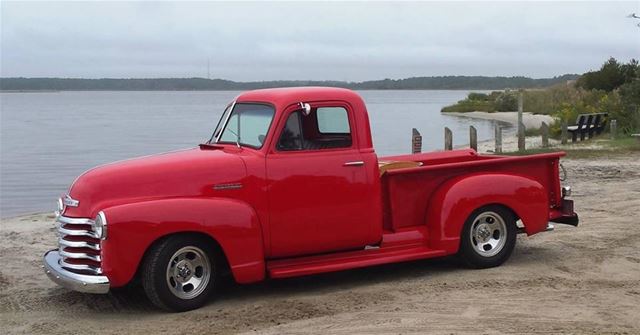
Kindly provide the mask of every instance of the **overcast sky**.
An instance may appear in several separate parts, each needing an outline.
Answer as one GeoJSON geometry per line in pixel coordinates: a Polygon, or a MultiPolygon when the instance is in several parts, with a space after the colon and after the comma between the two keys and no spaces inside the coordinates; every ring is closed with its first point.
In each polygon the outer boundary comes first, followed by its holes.
{"type": "Polygon", "coordinates": [[[125,2],[11,2],[1,1],[1,76],[113,78],[144,77],[207,77],[207,63],[209,59],[211,77],[242,81],[283,79],[360,81],[373,79],[444,75],[522,75],[538,78],[597,69],[610,55],[622,61],[640,57],[640,20],[626,17],[632,12],[640,13],[640,1],[622,2],[516,2],[326,3],[315,3],[125,2]]]}

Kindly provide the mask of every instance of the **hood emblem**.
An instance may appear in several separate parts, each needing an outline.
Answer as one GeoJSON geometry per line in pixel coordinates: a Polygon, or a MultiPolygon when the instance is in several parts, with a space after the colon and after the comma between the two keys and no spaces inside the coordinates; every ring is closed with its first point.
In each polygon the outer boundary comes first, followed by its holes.
{"type": "Polygon", "coordinates": [[[62,199],[62,201],[65,206],[74,207],[78,207],[79,205],[79,201],[72,198],[68,195],[65,195],[62,199]]]}
{"type": "Polygon", "coordinates": [[[216,190],[224,190],[241,189],[243,185],[240,183],[226,183],[224,184],[217,184],[213,186],[213,189],[216,190]]]}

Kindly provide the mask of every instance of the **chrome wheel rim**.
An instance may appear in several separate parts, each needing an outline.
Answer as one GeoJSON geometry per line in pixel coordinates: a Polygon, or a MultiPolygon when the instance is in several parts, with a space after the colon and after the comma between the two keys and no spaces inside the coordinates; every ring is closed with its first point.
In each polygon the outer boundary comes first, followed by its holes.
{"type": "Polygon", "coordinates": [[[492,257],[499,253],[505,246],[507,237],[507,228],[505,222],[500,215],[494,212],[483,212],[477,216],[474,220],[471,228],[469,237],[475,252],[481,256],[486,257],[492,257]]]}
{"type": "Polygon", "coordinates": [[[194,298],[200,295],[206,288],[209,282],[211,275],[211,267],[209,259],[204,251],[196,247],[189,246],[180,249],[174,253],[170,260],[166,270],[166,281],[171,292],[177,297],[185,300],[194,298]]]}

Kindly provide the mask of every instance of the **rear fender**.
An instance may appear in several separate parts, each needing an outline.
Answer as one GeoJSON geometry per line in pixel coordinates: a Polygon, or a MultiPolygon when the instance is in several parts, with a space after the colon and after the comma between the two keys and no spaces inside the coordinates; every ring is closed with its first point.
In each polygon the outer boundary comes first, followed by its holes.
{"type": "Polygon", "coordinates": [[[523,176],[509,174],[484,173],[460,176],[442,184],[433,195],[428,206],[426,221],[429,232],[429,241],[432,248],[445,250],[450,254],[458,252],[460,235],[465,222],[474,210],[487,205],[495,204],[507,207],[523,222],[525,231],[529,235],[545,230],[547,225],[549,205],[548,195],[544,187],[538,182],[523,176]]]}
{"type": "Polygon", "coordinates": [[[264,279],[265,269],[262,233],[257,216],[252,207],[242,201],[222,198],[179,198],[148,201],[116,206],[102,210],[106,213],[108,237],[102,242],[103,259],[102,266],[104,272],[110,280],[112,288],[124,285],[132,279],[145,253],[152,244],[159,239],[172,234],[193,232],[207,235],[217,242],[224,253],[236,281],[240,283],[256,282],[264,279]]]}

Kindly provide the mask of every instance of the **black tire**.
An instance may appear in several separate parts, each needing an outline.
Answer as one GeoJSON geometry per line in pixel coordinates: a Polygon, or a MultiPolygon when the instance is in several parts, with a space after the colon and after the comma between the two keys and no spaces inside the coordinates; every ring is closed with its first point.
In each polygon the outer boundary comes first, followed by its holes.
{"type": "Polygon", "coordinates": [[[160,241],[151,247],[145,257],[142,267],[142,284],[147,296],[153,304],[162,309],[173,312],[181,312],[196,309],[208,302],[218,283],[219,274],[218,267],[218,256],[214,251],[210,242],[200,237],[191,235],[177,235],[160,241]],[[175,278],[193,278],[198,279],[198,266],[187,263],[189,256],[199,260],[204,264],[206,260],[209,266],[208,271],[203,270],[206,266],[200,266],[200,278],[205,278],[203,273],[209,273],[206,283],[201,279],[202,284],[191,284],[187,283],[179,289],[172,288],[171,283],[176,283],[175,278]],[[170,263],[174,264],[172,274],[179,272],[176,268],[185,270],[185,277],[175,277],[168,275],[170,263]],[[190,293],[183,288],[189,286],[193,287],[191,293],[196,295],[192,297],[178,297],[179,292],[190,293]],[[186,256],[179,262],[174,262],[177,251],[186,256]],[[190,256],[189,251],[196,256],[190,256]]]}
{"type": "Polygon", "coordinates": [[[459,255],[465,262],[469,266],[473,268],[487,268],[499,266],[505,262],[510,256],[515,246],[517,232],[516,219],[511,211],[504,207],[497,205],[488,205],[480,208],[474,211],[466,221],[461,234],[460,242],[459,255]],[[472,235],[472,230],[477,234],[472,235]],[[491,242],[496,242],[494,247],[491,242]],[[501,219],[504,225],[500,224],[501,219]],[[490,223],[493,219],[494,223],[490,223]]]}

